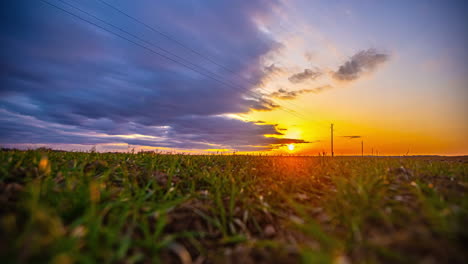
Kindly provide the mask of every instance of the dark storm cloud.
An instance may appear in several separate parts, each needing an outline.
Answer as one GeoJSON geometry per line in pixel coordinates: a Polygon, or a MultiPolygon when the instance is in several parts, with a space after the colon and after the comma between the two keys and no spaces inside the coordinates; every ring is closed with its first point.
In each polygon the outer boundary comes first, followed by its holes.
{"type": "Polygon", "coordinates": [[[342,81],[352,81],[358,79],[362,74],[374,71],[378,66],[385,62],[390,58],[388,54],[378,52],[374,49],[369,49],[358,52],[354,55],[347,61],[339,67],[338,71],[333,72],[332,77],[337,80],[342,81]]]}
{"type": "MultiPolygon", "coordinates": [[[[279,1],[212,1],[194,5],[181,1],[172,1],[162,4],[151,1],[121,2],[119,8],[170,35],[178,41],[222,64],[228,71],[191,52],[96,2],[83,2],[73,3],[101,18],[175,54],[191,62],[207,75],[215,73],[228,83],[242,75],[246,81],[233,87],[218,82],[72,17],[39,1],[3,1],[0,5],[0,40],[2,44],[0,51],[0,64],[1,86],[0,91],[1,143],[80,143],[87,144],[119,142],[152,146],[202,148],[215,144],[241,149],[254,145],[276,144],[277,139],[265,138],[262,134],[278,134],[275,126],[256,124],[228,118],[221,115],[232,113],[245,113],[252,109],[266,111],[280,107],[267,98],[251,95],[252,90],[261,80],[266,73],[261,64],[262,57],[281,46],[257,28],[253,18],[268,18],[271,10],[279,6],[279,1]],[[120,135],[141,134],[150,137],[124,138],[120,135]]],[[[64,5],[60,6],[85,18],[90,18],[64,5]]],[[[152,50],[160,51],[156,47],[150,46],[152,50]]]]}
{"type": "Polygon", "coordinates": [[[318,70],[306,69],[303,70],[305,71],[294,74],[288,78],[289,81],[296,84],[296,83],[300,83],[309,80],[314,80],[323,74],[318,70]]]}
{"type": "Polygon", "coordinates": [[[269,96],[275,98],[286,100],[292,100],[299,96],[300,95],[309,93],[313,93],[317,94],[333,87],[329,85],[323,85],[325,86],[320,86],[315,88],[309,89],[305,89],[290,91],[286,90],[282,88],[277,91],[270,94],[269,96]]]}

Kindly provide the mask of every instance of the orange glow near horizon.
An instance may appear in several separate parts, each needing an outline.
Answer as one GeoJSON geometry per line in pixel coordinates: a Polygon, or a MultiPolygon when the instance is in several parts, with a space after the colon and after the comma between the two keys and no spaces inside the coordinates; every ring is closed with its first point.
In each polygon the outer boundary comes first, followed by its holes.
{"type": "MultiPolygon", "coordinates": [[[[448,110],[442,110],[435,108],[422,108],[405,102],[397,102],[397,105],[391,105],[395,102],[366,99],[366,101],[351,99],[369,91],[354,84],[347,87],[342,87],[329,90],[319,94],[308,94],[298,97],[294,100],[276,100],[279,104],[289,108],[295,107],[306,118],[299,118],[279,109],[269,112],[251,112],[246,116],[246,120],[261,120],[268,123],[277,124],[282,130],[283,135],[273,137],[304,140],[310,143],[297,144],[294,148],[294,154],[301,155],[315,155],[322,153],[330,154],[330,123],[335,123],[334,146],[335,155],[361,155],[361,140],[364,144],[364,155],[376,154],[387,155],[466,155],[468,148],[468,137],[463,133],[467,131],[467,123],[455,122],[461,113],[449,114],[448,110]],[[353,138],[348,136],[361,136],[353,138]]],[[[289,145],[285,148],[274,149],[268,152],[278,154],[292,152],[289,145]]]]}

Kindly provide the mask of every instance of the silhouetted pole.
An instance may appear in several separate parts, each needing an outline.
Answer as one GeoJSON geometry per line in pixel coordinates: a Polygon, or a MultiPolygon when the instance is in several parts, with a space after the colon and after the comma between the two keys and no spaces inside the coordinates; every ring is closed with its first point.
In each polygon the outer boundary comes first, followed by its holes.
{"type": "Polygon", "coordinates": [[[335,125],[331,124],[331,156],[334,157],[334,153],[333,138],[333,126],[335,125]]]}
{"type": "Polygon", "coordinates": [[[364,155],[364,144],[362,139],[361,146],[361,153],[363,157],[364,155]]]}

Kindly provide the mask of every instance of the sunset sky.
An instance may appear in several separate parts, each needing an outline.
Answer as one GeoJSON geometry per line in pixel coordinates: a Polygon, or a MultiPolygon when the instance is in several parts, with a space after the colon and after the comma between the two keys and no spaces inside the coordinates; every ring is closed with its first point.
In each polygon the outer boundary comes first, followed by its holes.
{"type": "Polygon", "coordinates": [[[467,1],[381,1],[369,0],[343,1],[279,0],[173,0],[169,1],[83,0],[17,0],[0,2],[0,75],[0,142],[2,146],[24,148],[43,146],[68,150],[88,150],[94,146],[100,151],[154,150],[193,153],[233,152],[315,155],[320,152],[330,153],[330,123],[335,125],[335,155],[361,155],[361,140],[367,155],[373,150],[381,155],[428,154],[453,155],[468,154],[468,34],[466,29],[468,8],[467,1]]]}

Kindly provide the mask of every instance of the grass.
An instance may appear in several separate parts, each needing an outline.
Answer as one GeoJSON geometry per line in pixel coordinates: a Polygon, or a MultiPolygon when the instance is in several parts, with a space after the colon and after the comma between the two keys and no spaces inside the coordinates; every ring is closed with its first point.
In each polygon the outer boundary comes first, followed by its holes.
{"type": "Polygon", "coordinates": [[[0,154],[0,257],[4,263],[302,263],[467,263],[466,245],[468,241],[467,223],[468,201],[465,194],[468,186],[468,158],[421,157],[417,158],[301,157],[163,155],[152,153],[98,153],[60,152],[45,150],[28,151],[2,150],[0,154]]]}

